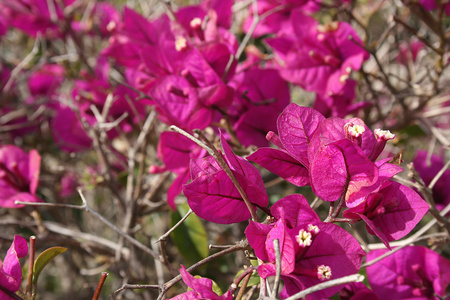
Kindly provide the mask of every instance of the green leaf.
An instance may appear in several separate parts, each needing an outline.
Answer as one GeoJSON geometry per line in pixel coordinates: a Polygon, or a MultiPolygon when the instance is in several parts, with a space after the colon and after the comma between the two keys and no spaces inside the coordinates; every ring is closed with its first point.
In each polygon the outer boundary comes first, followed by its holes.
{"type": "MultiPolygon", "coordinates": [[[[207,236],[206,231],[199,217],[192,213],[186,220],[171,233],[171,237],[181,254],[187,262],[192,264],[208,256],[209,252],[207,236]]],[[[177,206],[177,211],[171,213],[170,226],[174,226],[189,210],[189,206],[185,203],[177,206]]]]}
{"type": "Polygon", "coordinates": [[[45,267],[52,259],[60,254],[65,252],[68,248],[60,247],[53,247],[48,249],[47,249],[40,254],[37,258],[34,263],[33,270],[33,284],[36,285],[37,283],[38,278],[41,272],[45,267]]]}
{"type": "MultiPolygon", "coordinates": [[[[253,286],[255,285],[259,285],[260,281],[260,277],[257,272],[253,272],[251,276],[247,285],[247,287],[253,286]]],[[[235,279],[239,276],[245,271],[243,270],[241,270],[236,274],[235,279]]],[[[239,284],[238,286],[241,287],[244,280],[242,280],[239,284]]]]}

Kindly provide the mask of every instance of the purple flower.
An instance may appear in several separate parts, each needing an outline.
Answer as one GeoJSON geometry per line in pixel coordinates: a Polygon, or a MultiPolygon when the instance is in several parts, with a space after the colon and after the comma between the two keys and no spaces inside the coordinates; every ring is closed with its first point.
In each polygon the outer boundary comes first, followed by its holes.
{"type": "MultiPolygon", "coordinates": [[[[215,160],[213,157],[209,156],[204,159],[191,160],[190,170],[192,182],[184,186],[183,191],[190,207],[199,217],[212,222],[223,224],[235,223],[245,221],[251,217],[250,213],[246,205],[236,187],[226,173],[215,160]]],[[[237,180],[244,190],[251,203],[257,206],[264,207],[268,205],[268,197],[265,191],[264,184],[260,173],[251,163],[240,157],[235,155],[223,137],[221,136],[224,158],[237,180]]]]}
{"type": "Polygon", "coordinates": [[[422,218],[429,209],[429,205],[415,192],[409,188],[396,182],[390,181],[384,181],[380,189],[367,195],[362,203],[355,207],[350,208],[343,212],[343,216],[354,221],[363,220],[366,224],[367,229],[370,234],[378,236],[389,249],[388,241],[397,240],[409,233],[422,218]]]}
{"type": "Polygon", "coordinates": [[[319,24],[314,18],[303,14],[302,10],[296,10],[291,13],[292,31],[275,38],[267,40],[281,60],[280,72],[283,78],[290,82],[300,85],[304,89],[326,95],[339,93],[347,83],[352,70],[359,70],[364,60],[368,59],[368,54],[359,44],[363,44],[349,23],[341,22],[334,22],[324,25],[319,24]]]}
{"type": "Polygon", "coordinates": [[[222,295],[217,295],[217,293],[213,291],[213,280],[206,278],[198,278],[193,276],[186,270],[185,266],[182,265],[179,271],[185,284],[191,289],[188,291],[170,299],[171,300],[198,300],[202,299],[221,300],[230,300],[234,298],[230,291],[228,291],[222,295]]]}
{"type": "MultiPolygon", "coordinates": [[[[15,235],[14,240],[12,244],[7,253],[3,262],[0,259],[0,286],[5,289],[14,293],[19,290],[22,279],[22,270],[20,265],[19,258],[25,257],[28,253],[28,248],[26,240],[22,236],[15,235]]],[[[6,294],[0,290],[0,300],[8,300],[11,298],[6,294]]]]}
{"type": "Polygon", "coordinates": [[[235,88],[235,98],[232,104],[227,110],[234,124],[233,127],[240,142],[244,145],[268,146],[268,142],[265,138],[266,133],[270,131],[276,131],[277,118],[280,113],[290,102],[290,94],[288,85],[280,76],[278,71],[271,69],[252,68],[236,75],[231,83],[235,88]]]}
{"type": "Polygon", "coordinates": [[[61,35],[61,30],[58,25],[58,22],[63,21],[65,17],[64,10],[66,9],[76,1],[74,0],[65,0],[61,1],[49,0],[19,0],[15,1],[4,1],[4,4],[9,11],[9,16],[10,26],[18,28],[25,32],[27,34],[34,37],[39,33],[51,38],[57,37],[61,35]]]}
{"type": "MultiPolygon", "coordinates": [[[[279,295],[283,298],[290,296],[304,289],[329,279],[333,279],[353,274],[358,272],[364,252],[357,241],[348,233],[337,225],[321,222],[317,215],[309,206],[305,198],[301,195],[291,195],[280,200],[270,209],[275,221],[268,225],[257,223],[251,221],[245,232],[250,244],[255,250],[255,254],[261,259],[268,262],[258,267],[258,273],[264,278],[275,275],[275,255],[273,240],[278,239],[280,244],[281,260],[281,276],[284,282],[284,289],[279,295]]],[[[311,294],[306,299],[320,299],[331,296],[343,286],[331,288],[311,294]]]]}
{"type": "MultiPolygon", "coordinates": [[[[430,249],[420,246],[408,246],[390,255],[378,262],[372,265],[367,267],[367,276],[370,284],[373,290],[381,300],[391,298],[394,294],[396,299],[411,299],[434,300],[441,299],[445,296],[447,288],[450,282],[450,261],[430,249]]],[[[368,262],[389,251],[390,250],[375,250],[370,252],[367,257],[368,262]]]]}
{"type": "Polygon", "coordinates": [[[78,152],[83,151],[89,149],[92,145],[92,140],[87,134],[84,130],[81,122],[75,112],[69,107],[62,106],[56,109],[56,114],[51,122],[52,136],[56,143],[63,151],[70,152],[78,152]]]}
{"type": "MultiPolygon", "coordinates": [[[[443,157],[432,153],[428,160],[428,155],[427,151],[419,150],[413,162],[416,170],[419,174],[426,185],[429,185],[438,172],[444,167],[444,162],[443,157]]],[[[444,209],[450,202],[450,195],[448,192],[448,188],[450,185],[450,170],[446,170],[438,181],[437,181],[432,190],[433,196],[437,209],[440,210],[444,209]]]]}
{"type": "Polygon", "coordinates": [[[24,206],[14,204],[15,201],[36,202],[43,201],[36,196],[36,191],[39,179],[41,158],[36,150],[31,150],[29,154],[28,154],[21,149],[13,145],[0,146],[0,207],[17,208],[24,206]]]}

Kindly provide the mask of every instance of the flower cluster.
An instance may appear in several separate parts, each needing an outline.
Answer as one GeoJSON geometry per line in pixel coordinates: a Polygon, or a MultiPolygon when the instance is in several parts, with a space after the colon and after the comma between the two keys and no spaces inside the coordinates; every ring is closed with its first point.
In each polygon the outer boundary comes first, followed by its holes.
{"type": "Polygon", "coordinates": [[[281,149],[261,148],[247,158],[298,186],[310,185],[316,195],[325,201],[335,201],[340,199],[348,209],[342,215],[354,222],[362,220],[366,223],[369,233],[377,235],[387,246],[389,241],[398,239],[410,232],[428,210],[428,204],[412,189],[391,180],[392,177],[404,169],[391,163],[389,158],[376,161],[388,140],[395,137],[391,132],[378,129],[371,131],[359,118],[344,119],[333,117],[327,119],[316,110],[291,104],[278,117],[278,128],[279,136],[272,132],[266,137],[281,149]]]}

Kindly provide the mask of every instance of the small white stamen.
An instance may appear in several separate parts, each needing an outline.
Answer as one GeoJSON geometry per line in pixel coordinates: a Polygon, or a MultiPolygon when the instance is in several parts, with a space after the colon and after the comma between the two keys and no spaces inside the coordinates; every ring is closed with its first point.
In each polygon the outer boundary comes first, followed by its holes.
{"type": "Polygon", "coordinates": [[[190,22],[190,27],[194,29],[196,29],[200,28],[202,24],[202,20],[201,19],[197,17],[197,18],[192,19],[190,22]]]}
{"type": "Polygon", "coordinates": [[[187,41],[183,36],[182,38],[181,36],[176,38],[175,45],[176,50],[180,52],[181,51],[185,50],[187,47],[187,41]]]}
{"type": "Polygon", "coordinates": [[[388,130],[382,130],[378,128],[374,130],[374,133],[377,139],[390,140],[395,138],[395,134],[393,134],[388,130]]]}
{"type": "Polygon", "coordinates": [[[318,265],[317,273],[318,279],[322,280],[326,280],[331,278],[332,274],[331,269],[329,266],[321,265],[319,267],[318,265]]]}
{"type": "Polygon", "coordinates": [[[361,136],[365,131],[365,127],[360,125],[353,125],[348,127],[348,131],[351,136],[357,138],[361,136]]]}
{"type": "Polygon", "coordinates": [[[112,21],[110,21],[107,25],[106,27],[107,31],[111,32],[112,31],[116,28],[116,22],[112,21]]]}
{"type": "Polygon", "coordinates": [[[309,224],[307,230],[310,232],[315,232],[313,233],[317,235],[320,231],[320,229],[318,228],[319,227],[311,224],[309,224]]]}
{"type": "Polygon", "coordinates": [[[311,245],[312,241],[312,237],[311,233],[308,232],[302,229],[301,229],[296,237],[296,239],[300,247],[306,247],[311,245]]]}

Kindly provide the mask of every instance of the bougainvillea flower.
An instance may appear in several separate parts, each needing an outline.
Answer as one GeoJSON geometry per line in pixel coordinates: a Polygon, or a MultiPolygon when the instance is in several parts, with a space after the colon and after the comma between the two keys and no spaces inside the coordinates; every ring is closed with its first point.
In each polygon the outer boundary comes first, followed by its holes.
{"type": "MultiPolygon", "coordinates": [[[[251,215],[243,199],[231,180],[226,173],[211,156],[204,159],[191,160],[190,170],[191,174],[192,182],[184,186],[183,191],[190,207],[199,217],[212,222],[223,224],[227,224],[241,222],[249,219],[251,215]]],[[[264,207],[268,205],[268,197],[265,191],[264,184],[260,173],[251,163],[240,157],[235,155],[223,137],[221,137],[224,156],[227,163],[236,179],[242,187],[250,201],[253,205],[264,207]]]]}
{"type": "Polygon", "coordinates": [[[371,103],[364,101],[356,103],[353,103],[355,96],[355,90],[357,82],[351,79],[349,79],[345,85],[339,93],[329,94],[317,94],[314,104],[313,108],[317,110],[326,117],[338,117],[343,118],[350,114],[356,115],[355,114],[362,109],[371,105],[371,103]]]}
{"type": "MultiPolygon", "coordinates": [[[[19,258],[25,257],[28,253],[28,248],[26,240],[22,236],[15,235],[14,240],[12,244],[7,253],[3,262],[0,259],[0,285],[5,289],[14,293],[19,290],[22,279],[22,270],[20,265],[19,258]]],[[[6,294],[0,290],[0,300],[7,300],[12,299],[6,294]]]]}
{"type": "MultiPolygon", "coordinates": [[[[450,261],[437,253],[427,248],[420,246],[408,246],[367,267],[367,274],[368,280],[373,290],[380,299],[390,299],[394,294],[396,299],[413,299],[432,300],[443,299],[446,294],[446,289],[450,282],[450,261]]],[[[367,260],[370,261],[390,250],[375,250],[368,253],[367,260]]]]}
{"type": "Polygon", "coordinates": [[[92,139],[88,135],[83,128],[82,124],[75,112],[69,107],[59,106],[55,111],[55,115],[51,122],[52,136],[58,146],[63,150],[67,152],[78,152],[83,151],[89,149],[92,145],[92,139]]]}
{"type": "MultiPolygon", "coordinates": [[[[443,157],[435,154],[433,154],[428,159],[428,155],[427,151],[419,150],[414,160],[413,161],[415,169],[419,174],[422,179],[426,185],[429,185],[438,172],[444,167],[444,162],[443,157]]],[[[448,193],[448,188],[450,185],[450,170],[446,170],[441,177],[432,188],[433,198],[435,202],[437,210],[443,210],[450,202],[450,193],[448,193]]]]}
{"type": "Polygon", "coordinates": [[[202,299],[221,300],[230,300],[234,298],[230,291],[227,292],[219,296],[213,289],[213,281],[210,279],[201,277],[199,278],[193,276],[186,270],[185,266],[182,265],[179,271],[185,284],[191,289],[188,291],[170,299],[171,300],[198,300],[202,299]]]}
{"type": "Polygon", "coordinates": [[[291,16],[293,32],[284,36],[268,39],[268,43],[283,62],[280,67],[280,72],[283,78],[290,82],[297,84],[308,91],[317,92],[321,94],[332,94],[339,93],[345,86],[352,70],[359,70],[364,60],[368,59],[369,55],[360,45],[362,43],[351,25],[344,22],[335,22],[324,25],[319,24],[314,18],[304,15],[302,11],[294,11],[291,16]]]}
{"type": "Polygon", "coordinates": [[[29,154],[28,154],[20,148],[13,145],[5,145],[0,147],[0,207],[14,208],[23,207],[23,205],[16,205],[14,201],[37,202],[43,201],[36,196],[36,190],[38,185],[40,170],[40,164],[41,158],[36,150],[31,150],[29,154]]]}
{"type": "Polygon", "coordinates": [[[261,147],[268,146],[268,142],[265,137],[267,132],[272,131],[276,131],[276,124],[278,116],[282,111],[290,102],[290,95],[289,88],[286,82],[282,79],[277,71],[273,69],[267,69],[251,68],[236,75],[233,79],[232,84],[236,90],[235,94],[235,98],[228,110],[234,129],[239,140],[244,146],[255,145],[261,147]]]}
{"type": "Polygon", "coordinates": [[[410,232],[418,223],[429,209],[429,205],[415,192],[411,189],[401,184],[391,181],[385,181],[380,190],[369,194],[361,204],[355,207],[347,209],[343,214],[344,217],[351,219],[355,222],[361,220],[365,221],[368,232],[379,237],[385,245],[389,248],[389,241],[400,239],[410,232]]]}
{"type": "MultiPolygon", "coordinates": [[[[348,233],[337,225],[321,222],[317,215],[309,206],[305,198],[301,195],[292,195],[278,201],[271,209],[275,222],[268,225],[256,223],[251,221],[245,232],[250,244],[255,250],[255,254],[261,259],[268,262],[258,268],[259,275],[263,278],[274,276],[276,272],[273,240],[278,239],[280,244],[281,260],[281,277],[284,282],[284,289],[279,295],[283,298],[290,296],[304,289],[329,279],[333,279],[352,274],[358,272],[362,259],[365,254],[357,241],[348,233]]],[[[331,296],[343,287],[338,286],[308,295],[306,299],[320,299],[331,296]]]]}
{"type": "Polygon", "coordinates": [[[56,64],[48,64],[43,66],[39,69],[31,74],[28,80],[28,86],[30,91],[31,97],[26,101],[30,103],[35,103],[38,99],[43,97],[47,97],[46,102],[49,102],[57,93],[57,91],[65,78],[65,71],[64,67],[56,64]]]}
{"type": "Polygon", "coordinates": [[[176,209],[175,202],[175,198],[182,190],[182,185],[186,184],[189,180],[189,166],[190,160],[200,158],[205,156],[207,152],[195,143],[187,138],[175,132],[163,132],[160,136],[157,151],[158,158],[164,163],[164,167],[157,167],[153,165],[149,168],[150,173],[159,173],[167,171],[170,171],[176,174],[176,178],[170,187],[167,192],[167,199],[168,203],[174,210],[176,209]]]}
{"type": "Polygon", "coordinates": [[[270,171],[278,175],[296,185],[301,186],[309,184],[309,164],[307,152],[309,143],[318,127],[326,118],[315,110],[307,107],[301,107],[295,104],[289,104],[283,111],[278,118],[277,123],[279,138],[275,133],[271,132],[266,136],[269,140],[281,149],[265,148],[260,148],[247,159],[254,161],[270,171]]]}
{"type": "Polygon", "coordinates": [[[16,1],[4,1],[3,3],[9,11],[9,17],[10,25],[13,27],[19,28],[27,34],[34,37],[39,33],[44,35],[50,38],[59,36],[62,34],[57,22],[64,20],[65,16],[64,13],[64,9],[73,4],[76,0],[66,0],[62,1],[48,0],[18,0],[16,1]]]}

